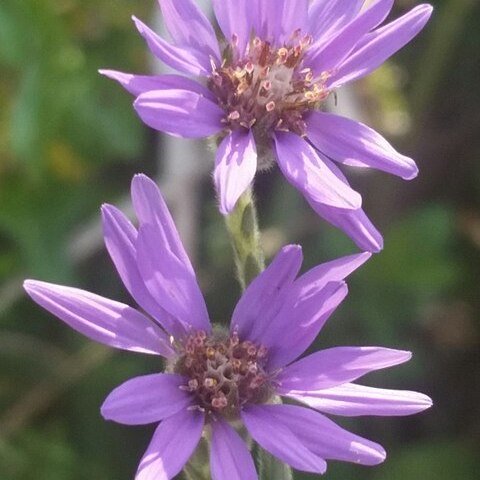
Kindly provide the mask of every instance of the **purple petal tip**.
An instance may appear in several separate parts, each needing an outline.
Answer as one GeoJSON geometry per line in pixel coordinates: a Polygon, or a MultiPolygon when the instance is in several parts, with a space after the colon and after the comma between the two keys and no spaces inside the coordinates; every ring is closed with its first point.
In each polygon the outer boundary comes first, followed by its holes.
{"type": "Polygon", "coordinates": [[[412,167],[411,172],[410,174],[403,177],[404,180],[412,180],[416,178],[418,176],[419,170],[416,164],[415,163],[412,167]]]}
{"type": "Polygon", "coordinates": [[[379,238],[377,242],[374,244],[372,244],[372,248],[370,253],[377,253],[381,252],[384,248],[384,242],[383,237],[381,238],[379,238]]]}
{"type": "Polygon", "coordinates": [[[302,247],[300,245],[296,244],[290,244],[283,247],[282,247],[281,251],[285,253],[292,252],[300,252],[302,251],[302,247]]]}
{"type": "Polygon", "coordinates": [[[33,285],[34,280],[28,279],[26,279],[23,283],[23,287],[28,293],[29,291],[33,285]]]}
{"type": "Polygon", "coordinates": [[[222,203],[220,203],[219,206],[219,211],[223,216],[227,216],[233,211],[234,207],[235,206],[229,206],[225,205],[222,203]]]}
{"type": "Polygon", "coordinates": [[[132,178],[132,184],[141,181],[151,181],[151,180],[148,176],[143,173],[136,173],[132,178]]]}
{"type": "Polygon", "coordinates": [[[411,405],[415,407],[412,409],[411,414],[414,414],[422,412],[432,407],[433,406],[433,402],[432,398],[425,394],[414,391],[415,392],[409,392],[411,396],[411,405]]]}

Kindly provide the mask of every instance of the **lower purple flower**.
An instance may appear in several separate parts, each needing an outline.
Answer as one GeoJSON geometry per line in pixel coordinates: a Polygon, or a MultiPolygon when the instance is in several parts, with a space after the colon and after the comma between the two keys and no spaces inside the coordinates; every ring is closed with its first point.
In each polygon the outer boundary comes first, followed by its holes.
{"type": "Polygon", "coordinates": [[[233,313],[229,331],[213,328],[193,270],[163,199],[155,184],[145,176],[139,174],[132,181],[132,200],[140,224],[137,230],[117,208],[107,205],[102,208],[105,243],[114,263],[127,289],[147,315],[124,304],[78,289],[31,280],[25,282],[25,289],[34,301],[89,338],[116,348],[164,356],[168,361],[167,373],[157,373],[129,379],[109,394],[101,409],[104,418],[124,424],[137,425],[160,422],[138,469],[136,480],[170,480],[181,471],[193,453],[204,431],[211,435],[210,461],[212,480],[255,480],[257,475],[251,454],[237,431],[240,420],[250,435],[261,447],[292,467],[306,472],[325,473],[327,460],[339,460],[368,465],[378,464],[385,459],[385,451],[380,445],[344,430],[319,412],[349,416],[366,415],[406,415],[416,413],[431,406],[431,399],[417,392],[378,389],[351,383],[369,372],[403,363],[412,357],[409,352],[378,347],[334,347],[298,359],[312,343],[330,315],[346,296],[347,288],[344,279],[370,257],[369,253],[356,254],[320,265],[297,277],[302,261],[301,247],[294,245],[284,247],[265,271],[256,278],[245,291],[233,313]],[[283,404],[277,400],[280,395],[303,405],[283,404]]]}

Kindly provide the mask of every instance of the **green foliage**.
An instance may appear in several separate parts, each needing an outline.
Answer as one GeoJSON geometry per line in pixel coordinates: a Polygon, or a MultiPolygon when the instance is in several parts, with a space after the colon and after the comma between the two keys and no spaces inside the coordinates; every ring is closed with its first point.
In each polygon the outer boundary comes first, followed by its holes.
{"type": "Polygon", "coordinates": [[[460,442],[454,442],[446,441],[427,442],[414,444],[393,456],[388,467],[379,467],[372,480],[432,480],[471,479],[476,478],[478,471],[478,458],[473,448],[467,446],[460,442]]]}
{"type": "Polygon", "coordinates": [[[455,212],[449,207],[442,205],[431,205],[416,211],[411,215],[396,223],[387,233],[385,237],[385,242],[388,246],[369,267],[369,274],[371,281],[404,290],[411,290],[424,295],[444,292],[453,287],[461,278],[461,267],[455,257],[454,241],[455,235],[455,212]]]}

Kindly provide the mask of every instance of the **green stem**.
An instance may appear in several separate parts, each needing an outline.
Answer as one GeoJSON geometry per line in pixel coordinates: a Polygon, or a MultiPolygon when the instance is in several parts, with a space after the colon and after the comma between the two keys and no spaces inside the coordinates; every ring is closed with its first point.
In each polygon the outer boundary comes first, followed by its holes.
{"type": "Polygon", "coordinates": [[[209,440],[203,437],[202,438],[194,454],[184,468],[183,473],[185,480],[210,480],[211,478],[210,474],[209,453],[209,440]]]}
{"type": "MultiPolygon", "coordinates": [[[[254,278],[265,269],[264,253],[260,245],[260,235],[252,191],[248,189],[240,198],[231,214],[227,216],[225,220],[234,254],[237,272],[237,276],[242,288],[245,289],[254,278]]],[[[252,448],[256,459],[260,480],[293,480],[291,468],[280,462],[257,445],[252,448]]],[[[197,448],[196,452],[185,467],[183,473],[185,480],[210,480],[209,463],[209,445],[210,441],[209,437],[204,437],[197,448]]],[[[244,429],[240,427],[240,433],[250,448],[252,441],[244,429]]]]}
{"type": "Polygon", "coordinates": [[[265,268],[264,255],[260,245],[260,236],[256,211],[252,191],[249,189],[240,197],[232,213],[226,217],[226,223],[234,253],[238,279],[243,290],[265,268]]]}
{"type": "Polygon", "coordinates": [[[274,457],[267,452],[257,447],[257,452],[258,474],[260,480],[293,480],[293,476],[291,468],[289,466],[282,463],[274,457]]]}

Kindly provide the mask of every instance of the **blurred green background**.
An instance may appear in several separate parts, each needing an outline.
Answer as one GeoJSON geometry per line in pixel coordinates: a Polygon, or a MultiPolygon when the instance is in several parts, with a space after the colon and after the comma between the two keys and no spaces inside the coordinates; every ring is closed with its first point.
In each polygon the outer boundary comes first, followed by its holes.
{"type": "MultiPolygon", "coordinates": [[[[126,203],[131,174],[142,171],[159,179],[176,214],[192,256],[214,321],[227,321],[240,292],[234,278],[230,247],[216,205],[204,145],[187,142],[188,148],[199,149],[198,158],[169,158],[166,141],[142,125],[134,114],[128,93],[95,72],[102,67],[143,73],[151,69],[151,59],[130,20],[131,13],[153,23],[154,0],[0,0],[0,480],[131,480],[154,427],[126,427],[102,421],[98,406],[113,387],[134,375],[161,370],[157,359],[113,351],[86,341],[29,301],[20,288],[25,277],[78,286],[130,303],[101,243],[99,205],[103,202],[126,203]],[[178,174],[195,167],[195,175],[178,174]]],[[[413,350],[415,354],[410,364],[369,376],[369,385],[420,390],[435,398],[431,411],[408,418],[364,418],[338,422],[385,445],[390,455],[383,466],[370,468],[330,462],[328,480],[444,480],[477,478],[480,465],[480,292],[480,88],[480,7],[475,0],[433,0],[436,10],[429,26],[416,40],[370,77],[357,83],[347,96],[339,91],[339,108],[354,106],[363,118],[419,163],[420,177],[409,183],[378,172],[348,172],[353,185],[362,192],[366,209],[385,236],[386,249],[350,278],[350,295],[327,325],[314,348],[330,345],[382,345],[413,350]]],[[[276,171],[258,177],[256,187],[265,249],[270,256],[286,241],[304,245],[306,267],[357,250],[344,235],[320,221],[276,171]]],[[[412,0],[396,0],[395,17],[417,3],[412,0]]],[[[297,474],[297,480],[315,477],[297,474]]]]}

